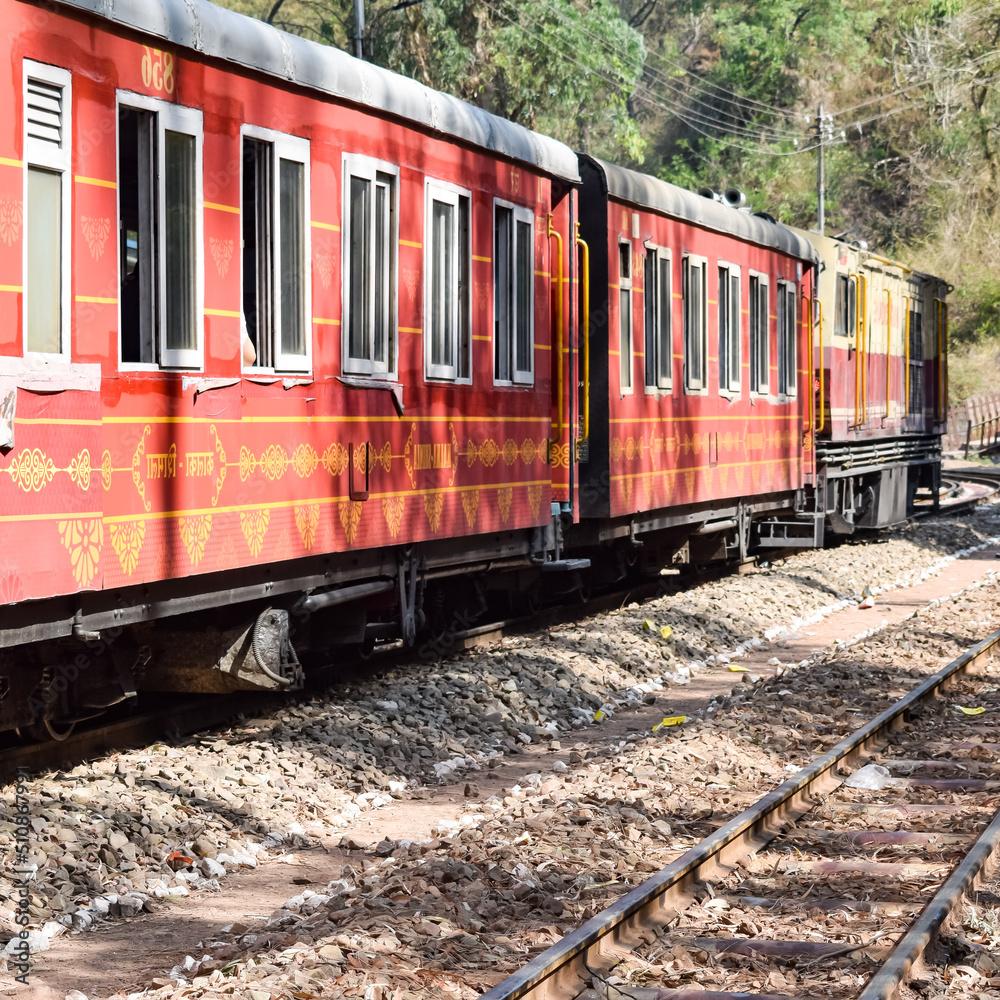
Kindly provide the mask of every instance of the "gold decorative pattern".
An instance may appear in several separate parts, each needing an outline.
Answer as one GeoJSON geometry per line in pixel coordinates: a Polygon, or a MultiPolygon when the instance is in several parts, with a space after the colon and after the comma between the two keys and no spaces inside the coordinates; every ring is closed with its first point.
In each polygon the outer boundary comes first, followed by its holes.
{"type": "Polygon", "coordinates": [[[26,451],[22,451],[13,457],[10,464],[5,471],[10,475],[13,482],[26,492],[39,492],[51,482],[57,470],[51,459],[41,449],[35,448],[26,451]]]}
{"type": "Polygon", "coordinates": [[[416,292],[419,279],[419,272],[414,269],[404,269],[402,274],[407,291],[411,304],[415,299],[416,292]]]}
{"type": "Polygon", "coordinates": [[[103,523],[101,518],[84,518],[57,522],[57,528],[62,542],[70,554],[71,565],[78,587],[82,589],[90,587],[97,573],[103,542],[103,523]]]}
{"type": "Polygon", "coordinates": [[[212,505],[216,507],[227,473],[227,469],[226,454],[220,437],[214,424],[211,425],[210,432],[213,436],[215,440],[215,449],[217,460],[217,466],[219,471],[216,481],[216,485],[215,494],[212,500],[212,505]]]}
{"type": "Polygon", "coordinates": [[[517,459],[519,452],[518,448],[513,439],[508,438],[505,442],[502,452],[502,456],[505,463],[509,466],[513,464],[517,459]]]}
{"type": "Polygon", "coordinates": [[[92,471],[89,450],[85,448],[72,460],[68,471],[72,482],[85,491],[89,490],[92,471]]]}
{"type": "Polygon", "coordinates": [[[234,250],[234,241],[231,239],[225,239],[210,237],[210,250],[220,277],[225,277],[229,269],[234,250]]]}
{"type": "Polygon", "coordinates": [[[292,470],[301,478],[308,478],[315,472],[321,462],[314,448],[306,442],[298,446],[293,453],[291,460],[292,470]]]}
{"type": "Polygon", "coordinates": [[[696,472],[694,468],[684,470],[685,486],[689,497],[693,497],[696,483],[696,472]]]}
{"type": "Polygon", "coordinates": [[[534,518],[538,517],[543,491],[543,484],[536,484],[528,487],[528,498],[531,511],[534,518]]]}
{"type": "Polygon", "coordinates": [[[468,525],[471,530],[475,525],[478,511],[479,501],[479,489],[465,491],[461,494],[462,504],[468,525]]]}
{"type": "Polygon", "coordinates": [[[179,518],[179,531],[192,565],[197,566],[203,558],[212,526],[212,514],[207,514],[183,517],[179,518]]]}
{"type": "Polygon", "coordinates": [[[404,447],[404,466],[411,482],[411,487],[415,487],[416,483],[416,473],[415,456],[414,439],[416,435],[416,424],[411,424],[410,432],[404,447]]]}
{"type": "Polygon", "coordinates": [[[531,464],[534,460],[537,450],[534,441],[527,437],[522,443],[521,452],[522,461],[526,464],[531,464]]]}
{"type": "Polygon", "coordinates": [[[145,521],[128,521],[130,522],[114,523],[109,526],[109,533],[112,546],[119,560],[123,573],[127,576],[131,576],[137,567],[141,550],[145,537],[146,525],[145,521]]]}
{"type": "Polygon", "coordinates": [[[497,493],[497,500],[501,523],[506,524],[509,516],[513,492],[512,487],[506,486],[499,489],[497,493]]]}
{"type": "Polygon", "coordinates": [[[145,453],[146,438],[151,434],[151,426],[146,424],[132,458],[132,476],[133,482],[136,487],[146,512],[150,511],[151,505],[145,495],[145,482],[142,476],[142,459],[145,453]]]}
{"type": "Polygon", "coordinates": [[[625,504],[630,511],[632,507],[632,497],[634,484],[632,478],[626,478],[621,481],[623,495],[625,504]]]}
{"type": "Polygon", "coordinates": [[[268,530],[270,518],[270,512],[268,508],[240,512],[240,526],[252,557],[257,558],[262,550],[265,537],[268,530]]]}
{"type": "Polygon", "coordinates": [[[105,450],[102,455],[101,462],[101,477],[104,491],[110,490],[112,473],[113,469],[111,456],[109,451],[105,450]]]}
{"type": "Polygon", "coordinates": [[[370,458],[373,469],[375,465],[381,465],[385,472],[389,473],[391,469],[391,461],[392,457],[390,444],[387,440],[379,451],[372,449],[370,454],[370,458]]]}
{"type": "Polygon", "coordinates": [[[346,470],[348,463],[348,456],[347,449],[337,441],[328,445],[321,459],[321,463],[325,471],[332,476],[339,476],[346,470]]]}
{"type": "Polygon", "coordinates": [[[273,481],[281,479],[284,475],[289,463],[288,455],[280,445],[270,444],[258,460],[259,468],[267,478],[273,481]]]}
{"type": "Polygon", "coordinates": [[[401,496],[396,496],[383,499],[382,504],[383,512],[390,535],[394,539],[397,537],[401,527],[402,519],[405,507],[405,498],[401,496]]]}
{"type": "Polygon", "coordinates": [[[303,544],[306,550],[311,550],[315,541],[320,512],[319,504],[308,504],[303,506],[298,506],[294,508],[295,523],[302,539],[303,544]]]}
{"type": "Polygon", "coordinates": [[[335,262],[333,254],[327,253],[317,253],[314,257],[317,274],[318,274],[323,288],[326,290],[330,289],[335,262]]]}
{"type": "Polygon", "coordinates": [[[554,468],[569,468],[569,443],[565,442],[561,444],[553,442],[550,446],[549,453],[549,464],[554,468]]]}
{"type": "Polygon", "coordinates": [[[362,503],[358,501],[348,501],[338,504],[338,513],[348,544],[353,545],[357,536],[362,514],[362,503]]]}
{"type": "Polygon", "coordinates": [[[623,449],[621,441],[617,437],[612,440],[609,451],[611,460],[616,463],[620,461],[623,453],[623,449]]]}
{"type": "Polygon", "coordinates": [[[436,493],[434,494],[425,495],[424,499],[425,513],[431,531],[436,533],[439,529],[443,505],[443,494],[436,493]]]}
{"type": "Polygon", "coordinates": [[[239,464],[241,481],[245,482],[252,475],[256,468],[256,459],[252,452],[244,445],[241,444],[239,460],[239,464]]]}
{"type": "Polygon", "coordinates": [[[13,245],[20,237],[23,213],[21,200],[5,199],[0,201],[0,240],[8,247],[13,245]]]}
{"type": "Polygon", "coordinates": [[[109,217],[94,218],[81,215],[81,227],[93,260],[99,260],[103,255],[111,228],[111,221],[109,217]]]}

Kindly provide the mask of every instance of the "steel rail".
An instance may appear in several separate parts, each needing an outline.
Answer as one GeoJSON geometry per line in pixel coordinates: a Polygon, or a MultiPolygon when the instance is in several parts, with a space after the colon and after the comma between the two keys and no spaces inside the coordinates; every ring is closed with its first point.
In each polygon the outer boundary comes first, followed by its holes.
{"type": "Polygon", "coordinates": [[[887,960],[858,996],[857,1000],[892,1000],[905,982],[912,967],[935,939],[943,924],[979,878],[994,867],[1000,847],[1000,809],[990,824],[909,929],[898,942],[887,960]]]}
{"type": "Polygon", "coordinates": [[[858,755],[887,732],[904,726],[909,712],[933,696],[952,679],[991,654],[1000,641],[1000,629],[959,656],[891,706],[651,878],[635,888],[486,993],[481,1000],[513,1000],[533,994],[538,997],[577,993],[596,969],[608,969],[617,963],[627,939],[642,940],[654,926],[673,920],[686,891],[699,871],[755,852],[783,827],[805,813],[816,803],[814,792],[828,793],[844,781],[837,773],[838,765],[858,755]]]}

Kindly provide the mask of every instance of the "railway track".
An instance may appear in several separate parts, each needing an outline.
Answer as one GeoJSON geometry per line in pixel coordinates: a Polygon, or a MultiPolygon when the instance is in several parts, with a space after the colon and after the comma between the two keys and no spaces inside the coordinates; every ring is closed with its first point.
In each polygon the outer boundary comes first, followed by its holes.
{"type": "Polygon", "coordinates": [[[932,952],[941,931],[975,884],[990,874],[1000,847],[1000,812],[995,813],[1000,772],[993,764],[1000,746],[1000,728],[991,720],[999,708],[1000,630],[973,647],[759,801],[487,993],[482,1000],[569,1000],[697,1000],[775,1000],[777,995],[855,997],[861,1000],[890,1000],[932,952]],[[870,764],[885,768],[891,781],[879,789],[852,788],[847,782],[886,781],[870,764]],[[661,956],[682,957],[681,967],[650,981],[649,969],[673,968],[661,956]],[[967,715],[959,707],[986,710],[967,715]]]}

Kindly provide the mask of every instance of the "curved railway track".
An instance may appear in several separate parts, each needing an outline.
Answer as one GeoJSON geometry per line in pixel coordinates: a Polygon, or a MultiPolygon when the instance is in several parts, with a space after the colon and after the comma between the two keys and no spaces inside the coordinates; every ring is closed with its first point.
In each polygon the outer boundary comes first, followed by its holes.
{"type": "Polygon", "coordinates": [[[996,759],[1000,732],[987,713],[967,718],[950,702],[1000,709],[998,688],[972,673],[1000,656],[1000,631],[976,645],[720,829],[483,996],[485,1000],[607,998],[638,1000],[747,1000],[772,969],[835,967],[849,972],[861,986],[860,990],[823,989],[824,995],[891,1000],[973,884],[991,871],[1000,843],[1000,811],[994,817],[1000,770],[975,763],[980,758],[996,759]],[[682,987],[623,985],[615,970],[650,948],[668,951],[679,946],[694,958],[695,970],[685,973],[682,987]],[[814,911],[845,915],[823,940],[788,940],[788,929],[814,911]],[[880,762],[899,777],[879,793],[845,786],[849,774],[868,762],[880,762]],[[753,913],[753,935],[711,917],[730,908],[753,913]],[[958,832],[947,821],[962,808],[971,817],[958,832]],[[858,879],[868,880],[869,891],[857,892],[858,879]],[[720,967],[728,988],[718,990],[720,967]],[[917,888],[893,893],[902,884],[917,888]]]}

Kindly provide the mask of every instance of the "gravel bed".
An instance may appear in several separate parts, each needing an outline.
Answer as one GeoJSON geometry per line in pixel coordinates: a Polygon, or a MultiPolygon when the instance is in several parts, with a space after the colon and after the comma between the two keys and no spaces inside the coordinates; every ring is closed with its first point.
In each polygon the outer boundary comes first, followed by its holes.
{"type": "MultiPolygon", "coordinates": [[[[31,781],[31,950],[41,951],[60,933],[83,930],[106,917],[128,917],[187,894],[216,891],[226,874],[298,848],[428,784],[463,782],[538,743],[568,742],[619,707],[652,700],[713,659],[722,662],[859,597],[862,589],[888,590],[937,572],[955,551],[989,544],[1000,523],[994,506],[959,520],[925,521],[885,535],[872,545],[853,542],[822,552],[797,554],[755,571],[674,592],[668,577],[661,598],[441,662],[423,663],[294,704],[268,719],[249,720],[225,733],[125,752],[31,781]]],[[[291,903],[266,926],[230,936],[208,962],[174,970],[176,977],[204,988],[264,1000],[265,991],[324,982],[323,996],[375,982],[381,962],[396,970],[396,999],[441,986],[441,978],[466,966],[475,989],[499,978],[775,785],[789,768],[830,745],[893,694],[900,659],[923,673],[968,645],[970,613],[980,635],[996,617],[992,602],[977,594],[934,611],[934,634],[908,629],[852,647],[847,658],[820,659],[818,669],[804,668],[708,709],[705,719],[571,757],[569,771],[530,775],[500,798],[473,802],[461,820],[429,843],[386,842],[357,853],[355,877],[291,903]],[[849,700],[817,691],[851,686],[849,700]],[[943,618],[956,632],[943,639],[943,618]]],[[[16,934],[10,884],[0,877],[0,942],[16,934]]],[[[1,871],[12,870],[15,824],[0,822],[1,871]]],[[[13,787],[0,791],[6,809],[13,805],[13,787]]]]}

